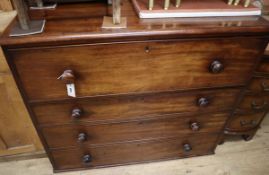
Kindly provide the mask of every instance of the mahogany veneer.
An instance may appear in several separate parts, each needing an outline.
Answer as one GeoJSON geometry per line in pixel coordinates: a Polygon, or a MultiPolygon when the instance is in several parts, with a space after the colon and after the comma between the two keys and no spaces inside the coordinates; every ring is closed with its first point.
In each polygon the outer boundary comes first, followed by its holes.
{"type": "Polygon", "coordinates": [[[78,169],[102,167],[212,154],[224,134],[235,135],[243,135],[245,139],[250,139],[254,134],[268,109],[267,101],[268,83],[268,65],[261,62],[261,58],[268,41],[269,23],[261,17],[199,18],[188,18],[142,20],[137,17],[129,1],[123,1],[123,16],[127,17],[128,25],[127,29],[108,30],[101,29],[103,14],[110,15],[110,9],[104,10],[104,5],[96,3],[91,5],[74,5],[77,9],[70,12],[79,11],[77,15],[65,13],[72,5],[61,5],[54,11],[31,12],[32,18],[47,18],[45,32],[37,35],[18,37],[8,37],[11,26],[5,33],[0,41],[10,67],[22,94],[26,105],[54,168],[56,172],[78,169]],[[68,97],[65,84],[75,83],[77,97],[68,97]],[[97,13],[90,18],[86,11],[95,12],[99,7],[100,17],[97,13]],[[255,69],[259,71],[254,73],[255,69]]]}

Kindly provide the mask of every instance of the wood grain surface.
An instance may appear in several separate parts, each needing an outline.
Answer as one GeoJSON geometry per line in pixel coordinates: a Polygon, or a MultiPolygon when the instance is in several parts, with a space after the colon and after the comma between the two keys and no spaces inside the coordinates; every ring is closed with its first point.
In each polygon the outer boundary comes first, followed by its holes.
{"type": "Polygon", "coordinates": [[[80,146],[82,144],[90,145],[101,144],[105,144],[119,142],[128,142],[136,140],[146,140],[162,138],[176,137],[180,137],[187,134],[206,133],[219,133],[223,127],[228,117],[229,113],[220,113],[218,114],[207,114],[199,116],[179,116],[175,115],[169,116],[164,116],[160,119],[142,120],[130,122],[118,123],[111,123],[99,125],[89,125],[85,124],[69,125],[63,125],[52,127],[44,127],[41,129],[50,148],[59,148],[80,146]],[[190,125],[195,122],[198,123],[199,129],[197,130],[193,130],[190,125]],[[78,138],[81,133],[85,134],[86,136],[85,140],[79,141],[78,138]]]}
{"type": "Polygon", "coordinates": [[[226,89],[222,89],[187,92],[172,92],[136,95],[113,96],[109,97],[86,98],[82,99],[76,99],[65,101],[59,101],[48,103],[44,103],[32,104],[32,108],[37,120],[40,125],[51,125],[72,123],[95,122],[100,123],[104,122],[123,121],[151,118],[160,115],[176,113],[202,113],[222,110],[223,111],[227,111],[231,110],[240,90],[237,88],[230,88],[226,89]],[[206,98],[208,101],[208,105],[204,106],[200,106],[198,103],[200,98],[206,98]],[[72,111],[77,109],[81,110],[81,114],[76,118],[72,117],[72,111]]]}
{"type": "Polygon", "coordinates": [[[89,168],[93,166],[115,165],[132,163],[144,161],[144,162],[149,161],[165,159],[171,159],[194,156],[209,154],[213,154],[213,150],[212,146],[217,139],[215,135],[198,135],[190,138],[184,137],[173,140],[168,139],[148,142],[139,142],[120,144],[113,145],[105,147],[86,148],[80,149],[72,149],[60,150],[52,152],[54,160],[58,163],[54,166],[56,170],[62,170],[78,168],[89,168]],[[88,164],[84,164],[82,161],[82,157],[86,154],[91,154],[92,158],[92,162],[88,164]],[[184,152],[183,147],[184,143],[188,143],[192,146],[192,150],[188,152],[184,152]],[[207,139],[200,139],[205,137],[207,139]]]}
{"type": "Polygon", "coordinates": [[[186,41],[149,42],[126,44],[114,44],[83,46],[65,47],[12,50],[9,54],[11,59],[13,59],[19,77],[27,96],[31,100],[49,100],[61,98],[67,98],[66,83],[56,79],[66,70],[71,70],[74,72],[76,92],[78,97],[114,94],[166,91],[211,87],[234,86],[244,85],[249,78],[256,62],[257,62],[264,46],[264,41],[259,39],[248,39],[248,43],[243,39],[221,39],[186,41]],[[215,60],[219,60],[225,69],[219,73],[212,73],[209,67],[215,60]]]}

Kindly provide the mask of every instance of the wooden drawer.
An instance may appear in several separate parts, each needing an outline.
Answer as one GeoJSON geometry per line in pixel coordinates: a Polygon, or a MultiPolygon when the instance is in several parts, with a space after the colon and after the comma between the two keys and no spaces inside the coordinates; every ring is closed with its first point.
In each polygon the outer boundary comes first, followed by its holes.
{"type": "Polygon", "coordinates": [[[171,139],[161,140],[146,142],[136,142],[120,144],[115,144],[107,146],[76,149],[57,150],[51,152],[55,163],[54,168],[57,170],[63,170],[81,168],[100,167],[117,165],[143,162],[160,160],[171,159],[202,155],[209,154],[213,153],[214,147],[217,140],[217,135],[210,135],[198,135],[190,137],[184,137],[173,140],[171,139]],[[83,163],[90,159],[82,158],[86,155],[90,155],[92,160],[88,163],[83,163]],[[187,144],[191,147],[191,151],[185,151],[188,146],[185,144],[187,144]],[[184,144],[186,149],[184,151],[184,144]]]}
{"type": "Polygon", "coordinates": [[[269,93],[269,78],[267,77],[255,77],[255,79],[254,77],[248,87],[248,90],[255,93],[269,93]]]}
{"type": "Polygon", "coordinates": [[[263,94],[258,94],[260,95],[254,94],[248,94],[247,96],[246,94],[242,101],[240,105],[239,104],[239,109],[242,110],[252,112],[257,112],[266,111],[268,109],[269,103],[269,95],[263,94]]]}
{"type": "Polygon", "coordinates": [[[267,56],[265,56],[262,60],[257,69],[256,68],[256,72],[267,73],[269,73],[269,57],[267,56]]]}
{"type": "Polygon", "coordinates": [[[228,39],[208,40],[204,40],[150,42],[123,44],[114,44],[92,45],[70,46],[63,47],[26,49],[11,50],[9,54],[13,60],[19,77],[26,94],[30,100],[45,100],[61,98],[67,98],[66,83],[74,80],[78,97],[101,95],[159,91],[228,86],[243,85],[249,77],[254,65],[261,53],[255,46],[263,45],[262,40],[256,39],[248,39],[247,43],[245,39],[228,39]],[[57,79],[66,70],[72,70],[74,73],[66,73],[62,77],[65,81],[57,79]]]}
{"type": "Polygon", "coordinates": [[[39,124],[46,125],[70,123],[87,122],[119,121],[143,118],[148,118],[154,115],[160,115],[172,113],[183,113],[189,112],[196,113],[205,111],[209,112],[222,110],[223,111],[231,109],[238,94],[241,89],[230,88],[228,89],[210,90],[187,92],[183,93],[173,92],[130,96],[130,95],[111,97],[102,97],[74,100],[58,103],[33,104],[32,108],[39,124]]]}
{"type": "Polygon", "coordinates": [[[143,120],[124,123],[112,123],[97,125],[77,124],[79,125],[67,125],[52,127],[46,127],[42,128],[42,131],[50,148],[54,148],[67,147],[77,146],[81,144],[103,144],[115,142],[119,142],[139,140],[146,140],[155,138],[174,137],[179,137],[185,134],[198,133],[209,133],[220,132],[224,125],[228,115],[228,114],[209,114],[198,116],[180,116],[176,115],[172,116],[165,116],[160,119],[143,120]]]}
{"type": "Polygon", "coordinates": [[[256,128],[260,123],[266,113],[264,112],[259,112],[259,113],[241,114],[236,114],[228,123],[226,127],[228,130],[235,131],[245,131],[256,128]]]}

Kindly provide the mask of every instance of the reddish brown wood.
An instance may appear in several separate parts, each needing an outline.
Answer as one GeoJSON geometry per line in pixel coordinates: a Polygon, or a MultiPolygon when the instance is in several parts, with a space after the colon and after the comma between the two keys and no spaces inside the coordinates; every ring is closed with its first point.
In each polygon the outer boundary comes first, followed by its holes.
{"type": "Polygon", "coordinates": [[[263,58],[256,71],[262,73],[264,73],[269,74],[269,56],[267,55],[268,56],[263,56],[263,58]]]}
{"type": "Polygon", "coordinates": [[[39,124],[43,125],[62,124],[67,123],[90,122],[123,121],[137,119],[143,119],[165,114],[178,113],[190,113],[209,112],[223,110],[223,111],[232,109],[234,103],[240,89],[232,88],[227,89],[209,90],[188,92],[182,93],[178,92],[174,92],[154,94],[132,95],[119,96],[105,97],[89,98],[77,100],[71,100],[61,103],[47,103],[33,104],[33,109],[39,124]],[[206,97],[211,102],[205,107],[201,107],[196,103],[201,97],[206,97]]]}
{"type": "Polygon", "coordinates": [[[226,127],[226,130],[230,131],[239,132],[242,136],[242,133],[240,132],[248,131],[256,128],[260,123],[266,113],[264,112],[258,112],[260,113],[256,113],[238,114],[234,116],[233,116],[232,120],[230,120],[226,127]]]}
{"type": "Polygon", "coordinates": [[[245,96],[238,108],[241,110],[252,112],[257,112],[266,111],[268,109],[269,105],[269,95],[261,94],[260,95],[254,94],[250,94],[245,96]]]}
{"type": "Polygon", "coordinates": [[[29,46],[48,45],[54,45],[65,44],[107,42],[117,41],[117,42],[142,40],[182,38],[193,38],[216,37],[239,36],[265,36],[269,31],[269,25],[267,21],[261,17],[252,16],[246,17],[230,17],[202,18],[203,19],[195,18],[190,19],[188,18],[155,19],[139,20],[129,0],[123,0],[122,12],[122,16],[127,17],[128,25],[126,29],[123,29],[114,31],[101,29],[102,22],[104,14],[111,15],[111,10],[107,10],[102,3],[84,5],[79,4],[73,7],[70,5],[59,5],[56,11],[46,10],[40,15],[35,14],[31,16],[40,16],[39,19],[44,17],[48,18],[45,33],[38,35],[34,35],[23,37],[12,38],[8,37],[8,30],[0,42],[0,45],[7,45],[11,46],[23,44],[23,47],[29,46]],[[239,22],[241,26],[237,26],[239,22]]]}
{"type": "Polygon", "coordinates": [[[116,142],[122,142],[138,140],[146,140],[159,138],[178,137],[186,134],[197,133],[216,133],[222,129],[227,118],[229,114],[207,114],[200,116],[179,116],[175,115],[171,116],[163,116],[163,118],[159,119],[142,120],[130,122],[118,123],[110,123],[99,125],[80,124],[72,125],[63,125],[52,127],[43,127],[42,131],[50,148],[56,148],[71,147],[78,146],[80,142],[77,141],[79,134],[85,133],[87,138],[83,143],[91,145],[100,144],[104,144],[116,142]],[[191,124],[194,122],[198,122],[200,126],[200,131],[193,131],[191,128],[191,124]]]}
{"type": "Polygon", "coordinates": [[[143,162],[154,161],[165,159],[173,159],[178,158],[195,156],[209,154],[213,153],[212,145],[214,144],[217,139],[217,135],[196,135],[188,138],[188,136],[176,139],[168,139],[155,141],[145,142],[138,142],[121,144],[109,145],[107,146],[77,149],[68,149],[62,150],[52,151],[53,159],[57,162],[55,166],[56,170],[76,169],[81,168],[101,167],[106,166],[135,163],[139,162],[143,162]],[[91,155],[92,159],[89,163],[85,164],[83,160],[85,155],[91,155]],[[193,150],[188,151],[184,151],[184,144],[189,144],[193,150]]]}
{"type": "Polygon", "coordinates": [[[42,99],[47,100],[61,98],[68,98],[65,85],[57,79],[61,75],[64,70],[72,70],[76,77],[76,91],[78,97],[88,96],[129,93],[150,92],[185,89],[242,85],[248,80],[256,60],[261,52],[258,48],[264,43],[259,39],[248,39],[248,43],[243,39],[225,39],[205,40],[170,42],[169,41],[125,44],[114,44],[87,46],[62,47],[52,48],[14,50],[9,54],[13,58],[21,81],[29,99],[34,100],[42,99]],[[217,74],[210,72],[209,68],[211,64],[216,59],[221,60],[225,68],[222,72],[217,74]],[[145,52],[146,47],[150,48],[150,52],[145,52]]]}
{"type": "MultiPolygon", "coordinates": [[[[255,68],[258,64],[268,41],[269,23],[261,17],[199,18],[154,19],[142,20],[137,17],[130,3],[123,0],[122,15],[127,17],[128,25],[126,29],[114,30],[107,30],[101,29],[103,14],[111,15],[111,10],[106,8],[105,4],[96,3],[84,5],[80,4],[59,5],[58,9],[31,12],[32,19],[47,18],[45,30],[42,34],[20,37],[9,37],[10,26],[0,39],[1,44],[30,114],[55,169],[59,171],[82,168],[110,166],[132,163],[202,155],[213,152],[224,131],[224,124],[228,124],[224,133],[244,135],[247,139],[252,137],[257,129],[262,118],[256,112],[266,112],[267,108],[261,109],[267,96],[263,95],[257,84],[247,90],[255,68]],[[75,83],[78,98],[67,97],[66,83],[75,83]],[[62,76],[63,81],[57,79],[66,70],[70,70],[62,76]],[[230,117],[227,123],[228,115],[237,111],[236,115],[230,117]],[[91,12],[95,13],[89,18],[91,12]]],[[[261,67],[256,75],[269,75],[261,67]]]]}
{"type": "Polygon", "coordinates": [[[248,84],[247,90],[251,92],[252,93],[268,93],[269,91],[269,77],[254,77],[249,85],[248,84]]]}

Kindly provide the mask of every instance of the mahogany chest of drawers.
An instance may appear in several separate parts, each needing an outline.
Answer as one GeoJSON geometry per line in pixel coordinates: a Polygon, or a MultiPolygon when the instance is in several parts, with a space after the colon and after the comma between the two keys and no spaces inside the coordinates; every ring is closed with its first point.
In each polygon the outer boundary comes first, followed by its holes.
{"type": "Polygon", "coordinates": [[[128,17],[128,29],[104,30],[100,28],[102,17],[88,18],[68,18],[60,20],[49,15],[44,34],[13,38],[8,36],[8,30],[1,40],[4,51],[26,105],[54,168],[56,172],[78,169],[102,167],[144,162],[173,159],[212,154],[225,135],[242,135],[246,138],[251,138],[257,129],[264,115],[267,111],[269,82],[269,70],[267,60],[263,60],[261,65],[261,59],[268,41],[269,23],[261,17],[223,18],[206,18],[190,21],[183,19],[155,20],[139,20],[131,9],[130,3],[123,7],[123,14],[128,17]],[[66,85],[75,84],[76,97],[68,97],[66,85]]]}

